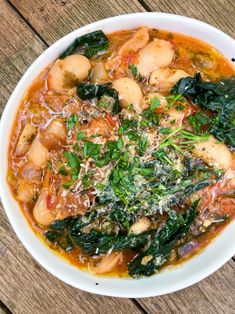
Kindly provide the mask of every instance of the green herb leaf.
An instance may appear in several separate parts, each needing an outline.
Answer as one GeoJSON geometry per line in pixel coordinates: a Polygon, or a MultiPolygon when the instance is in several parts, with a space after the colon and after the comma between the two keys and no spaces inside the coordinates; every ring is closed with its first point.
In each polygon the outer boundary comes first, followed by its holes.
{"type": "Polygon", "coordinates": [[[101,146],[100,144],[96,144],[87,140],[86,139],[84,146],[82,150],[84,154],[85,158],[91,157],[95,159],[100,155],[101,146]]]}
{"type": "Polygon", "coordinates": [[[105,35],[102,30],[98,30],[84,35],[75,39],[75,40],[60,56],[61,60],[62,59],[72,54],[79,48],[81,49],[81,54],[82,52],[84,53],[86,57],[90,58],[97,54],[99,52],[104,51],[108,48],[109,42],[108,38],[105,35]]]}
{"type": "Polygon", "coordinates": [[[185,107],[181,104],[180,104],[176,106],[176,110],[178,111],[182,111],[185,107]]]}
{"type": "Polygon", "coordinates": [[[150,108],[149,107],[150,111],[152,111],[156,108],[160,106],[160,100],[155,96],[151,99],[150,108]]]}
{"type": "Polygon", "coordinates": [[[89,187],[92,183],[92,182],[91,178],[94,173],[93,171],[89,171],[83,176],[82,180],[82,183],[85,188],[89,187]]]}
{"type": "Polygon", "coordinates": [[[184,100],[184,97],[180,94],[176,95],[172,95],[166,96],[166,98],[168,102],[167,106],[165,107],[168,109],[170,109],[175,103],[176,102],[180,100],[180,101],[184,100]]]}
{"type": "Polygon", "coordinates": [[[143,126],[158,126],[160,124],[160,120],[161,116],[160,114],[156,114],[155,112],[148,109],[144,109],[142,112],[142,116],[143,118],[141,122],[139,123],[143,126]]]}
{"type": "Polygon", "coordinates": [[[59,174],[64,175],[62,176],[67,176],[68,175],[68,171],[66,170],[64,166],[62,166],[59,170],[59,174]]]}
{"type": "Polygon", "coordinates": [[[69,189],[73,183],[71,182],[65,182],[62,186],[64,187],[62,188],[69,189]]]}
{"type": "Polygon", "coordinates": [[[77,140],[84,140],[82,139],[86,138],[86,133],[82,131],[78,131],[77,134],[77,140]]]}
{"type": "Polygon", "coordinates": [[[140,138],[140,139],[138,143],[138,147],[137,150],[140,155],[143,156],[147,148],[148,144],[148,139],[147,137],[144,137],[140,138]]]}
{"type": "Polygon", "coordinates": [[[130,69],[133,76],[136,77],[138,72],[137,73],[137,68],[134,64],[130,64],[132,65],[129,65],[129,69],[130,69]]]}
{"type": "Polygon", "coordinates": [[[72,152],[65,151],[64,154],[64,156],[67,160],[68,165],[72,168],[76,168],[80,167],[80,159],[78,155],[72,152]]]}
{"type": "Polygon", "coordinates": [[[205,133],[205,129],[203,128],[207,126],[207,130],[211,123],[212,123],[212,119],[208,116],[202,112],[201,111],[195,114],[190,116],[188,119],[189,122],[195,131],[196,133],[200,134],[205,133]]]}
{"type": "Polygon", "coordinates": [[[159,133],[164,134],[169,134],[171,132],[171,128],[167,127],[163,128],[161,128],[159,129],[159,133]]]}
{"type": "Polygon", "coordinates": [[[72,114],[67,120],[67,125],[68,131],[72,130],[75,126],[78,121],[78,116],[76,114],[72,114]]]}

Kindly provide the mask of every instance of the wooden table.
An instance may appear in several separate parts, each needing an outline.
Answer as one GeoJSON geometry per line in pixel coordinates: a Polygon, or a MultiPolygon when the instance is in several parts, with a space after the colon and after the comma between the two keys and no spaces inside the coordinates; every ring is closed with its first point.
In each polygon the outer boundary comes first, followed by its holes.
{"type": "MultiPolygon", "coordinates": [[[[24,248],[15,235],[7,219],[1,204],[0,206],[0,313],[19,313],[23,314],[50,313],[60,314],[65,313],[113,313],[194,313],[208,314],[221,313],[230,314],[235,313],[235,261],[231,260],[218,271],[210,277],[191,287],[175,293],[160,297],[140,299],[122,299],[93,295],[68,286],[51,275],[38,265],[24,248]]],[[[76,28],[103,18],[126,13],[146,11],[156,11],[169,12],[193,17],[207,22],[218,27],[234,38],[235,12],[235,2],[231,0],[196,0],[192,1],[182,0],[118,0],[6,0],[0,0],[0,110],[2,111],[12,91],[26,69],[46,48],[58,39],[76,28]]]]}

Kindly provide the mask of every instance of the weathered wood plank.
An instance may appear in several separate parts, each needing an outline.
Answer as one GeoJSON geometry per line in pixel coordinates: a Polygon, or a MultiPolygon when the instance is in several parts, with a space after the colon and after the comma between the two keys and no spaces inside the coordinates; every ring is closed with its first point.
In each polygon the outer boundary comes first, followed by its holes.
{"type": "Polygon", "coordinates": [[[45,47],[36,37],[32,31],[18,17],[4,0],[0,0],[0,33],[1,43],[0,52],[0,80],[1,84],[0,97],[0,110],[2,110],[13,89],[24,72],[31,63],[41,54],[45,47]]]}
{"type": "Polygon", "coordinates": [[[218,271],[206,279],[191,287],[172,294],[166,295],[161,297],[138,299],[138,301],[147,312],[152,313],[163,313],[186,314],[190,313],[197,314],[224,314],[222,313],[231,314],[235,313],[235,301],[234,297],[235,293],[235,262],[231,260],[218,271]]]}
{"type": "Polygon", "coordinates": [[[235,21],[235,2],[232,0],[212,0],[208,1],[200,0],[191,1],[185,0],[143,0],[145,8],[150,11],[157,11],[177,14],[192,17],[208,23],[220,29],[226,33],[234,38],[235,36],[235,31],[234,27],[235,21]]]}
{"type": "Polygon", "coordinates": [[[99,1],[91,0],[93,1],[79,0],[81,1],[73,0],[59,0],[49,1],[45,0],[39,1],[35,1],[33,6],[31,0],[9,0],[19,11],[48,44],[52,43],[56,40],[68,33],[86,24],[108,17],[127,13],[144,11],[144,9],[137,0],[129,1],[125,0],[113,1],[104,1],[106,0],[99,1]]]}
{"type": "Polygon", "coordinates": [[[11,314],[11,313],[1,301],[0,302],[0,314],[11,314]]]}
{"type": "Polygon", "coordinates": [[[1,222],[0,229],[0,297],[3,303],[15,314],[23,314],[32,313],[36,314],[47,313],[54,314],[73,313],[85,313],[108,313],[111,309],[115,309],[115,313],[139,313],[143,312],[129,299],[120,299],[100,296],[83,292],[78,289],[73,288],[57,279],[39,266],[31,257],[16,237],[11,228],[0,204],[0,218],[1,222]]]}

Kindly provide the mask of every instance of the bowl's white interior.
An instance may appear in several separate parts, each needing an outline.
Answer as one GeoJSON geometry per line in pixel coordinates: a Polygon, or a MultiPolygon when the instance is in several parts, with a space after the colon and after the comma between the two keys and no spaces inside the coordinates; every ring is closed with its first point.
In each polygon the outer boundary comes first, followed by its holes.
{"type": "Polygon", "coordinates": [[[125,297],[143,297],[160,295],[178,290],[188,286],[202,279],[210,274],[221,266],[235,254],[235,222],[231,224],[224,230],[222,234],[199,255],[185,263],[179,266],[166,270],[155,276],[149,278],[137,280],[99,277],[95,277],[72,266],[49,250],[35,235],[27,223],[19,208],[18,204],[12,197],[6,181],[7,163],[7,154],[10,131],[16,112],[18,104],[29,84],[41,70],[54,60],[77,37],[94,30],[101,29],[107,33],[118,30],[138,27],[142,25],[187,34],[203,40],[214,46],[228,58],[235,57],[235,44],[234,40],[220,31],[209,25],[192,19],[174,15],[158,13],[139,13],[120,16],[103,20],[81,28],[69,34],[57,42],[44,52],[31,66],[24,75],[15,89],[9,100],[2,117],[0,129],[0,145],[1,149],[0,172],[0,188],[1,198],[8,217],[17,235],[26,248],[38,262],[50,272],[62,280],[71,285],[90,292],[107,295],[125,297]]]}

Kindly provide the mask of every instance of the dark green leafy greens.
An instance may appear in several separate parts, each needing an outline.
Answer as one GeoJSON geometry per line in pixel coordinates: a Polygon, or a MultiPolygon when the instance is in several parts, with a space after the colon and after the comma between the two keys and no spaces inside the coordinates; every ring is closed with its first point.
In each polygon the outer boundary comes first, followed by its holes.
{"type": "Polygon", "coordinates": [[[201,107],[205,109],[209,109],[216,114],[213,122],[209,131],[220,141],[222,141],[231,146],[235,147],[235,76],[228,79],[223,79],[216,83],[203,81],[199,72],[193,77],[189,77],[183,78],[176,83],[176,85],[172,88],[171,92],[175,94],[192,97],[193,102],[197,104],[201,107]]]}
{"type": "Polygon", "coordinates": [[[99,52],[101,52],[107,49],[109,44],[108,38],[106,36],[101,30],[99,30],[84,35],[75,39],[73,43],[60,55],[61,60],[62,59],[74,53],[78,48],[82,50],[82,51],[86,57],[91,58],[97,54],[99,52]]]}
{"type": "MultiPolygon", "coordinates": [[[[112,113],[117,114],[119,113],[121,109],[118,98],[118,93],[115,89],[111,88],[111,83],[101,84],[80,83],[77,87],[77,92],[79,97],[83,100],[90,100],[96,97],[99,101],[103,96],[108,96],[113,99],[112,107],[110,109],[110,105],[108,105],[106,109],[111,111],[112,113]]],[[[105,103],[103,106],[105,110],[105,103]]]]}
{"type": "Polygon", "coordinates": [[[75,126],[78,121],[78,116],[76,114],[72,114],[67,120],[67,127],[68,131],[72,130],[75,126]]]}
{"type": "Polygon", "coordinates": [[[84,232],[82,229],[90,224],[99,216],[99,212],[94,209],[86,214],[85,216],[73,217],[75,218],[70,217],[63,220],[58,220],[52,223],[49,230],[43,235],[50,241],[58,245],[68,252],[78,245],[82,250],[85,253],[91,256],[108,253],[111,250],[117,251],[126,250],[131,250],[138,251],[141,249],[145,251],[138,254],[129,264],[129,272],[132,277],[143,276],[150,276],[165,263],[168,259],[175,243],[183,237],[188,231],[191,224],[195,219],[197,202],[195,202],[186,212],[186,213],[182,215],[175,212],[169,217],[164,226],[159,228],[160,229],[145,232],[139,235],[127,234],[109,234],[92,229],[88,232],[84,232]],[[142,259],[146,256],[151,256],[152,256],[151,260],[143,266],[142,259]],[[149,242],[151,244],[146,251],[144,249],[149,242]]]}
{"type": "Polygon", "coordinates": [[[196,208],[199,201],[194,202],[184,215],[178,214],[174,218],[169,218],[165,225],[155,235],[148,249],[139,254],[129,263],[128,268],[129,274],[133,277],[150,276],[156,272],[162,266],[167,262],[169,258],[175,243],[179,240],[183,238],[188,231],[192,223],[195,219],[196,215],[196,208]]]}
{"type": "Polygon", "coordinates": [[[64,156],[66,160],[67,165],[69,169],[69,172],[63,167],[60,168],[59,173],[65,176],[67,176],[69,173],[71,176],[71,181],[65,182],[63,185],[64,188],[68,189],[73,183],[77,178],[80,170],[80,166],[81,160],[79,156],[75,153],[74,152],[64,151],[64,156]]]}

